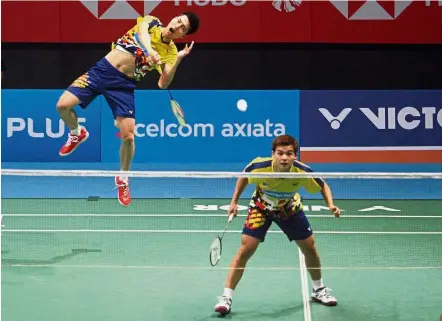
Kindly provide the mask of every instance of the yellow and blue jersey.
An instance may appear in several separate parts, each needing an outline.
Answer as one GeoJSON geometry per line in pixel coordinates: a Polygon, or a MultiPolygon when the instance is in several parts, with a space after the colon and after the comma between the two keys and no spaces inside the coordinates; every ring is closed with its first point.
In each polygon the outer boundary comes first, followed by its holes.
{"type": "MultiPolygon", "coordinates": [[[[258,197],[263,201],[264,205],[267,210],[276,210],[284,206],[290,201],[294,201],[294,205],[302,210],[302,206],[299,194],[297,192],[303,187],[310,193],[316,193],[322,190],[324,183],[323,179],[317,178],[260,178],[248,178],[249,184],[256,184],[256,189],[252,201],[258,197]]],[[[274,172],[273,167],[273,157],[257,157],[248,164],[244,171],[254,173],[270,173],[274,172]]],[[[312,172],[312,168],[303,163],[296,160],[291,164],[290,172],[305,173],[312,172]]]]}
{"type": "Polygon", "coordinates": [[[150,35],[152,48],[158,53],[161,58],[161,62],[164,64],[174,64],[177,59],[178,49],[173,41],[167,42],[162,42],[161,29],[163,26],[160,20],[153,16],[148,15],[143,17],[139,17],[135,26],[125,33],[122,37],[118,39],[114,45],[122,48],[126,51],[136,56],[135,71],[134,77],[136,81],[140,81],[149,71],[158,70],[159,66],[152,66],[151,59],[146,56],[138,39],[139,23],[143,21],[148,23],[148,30],[150,35]]]}

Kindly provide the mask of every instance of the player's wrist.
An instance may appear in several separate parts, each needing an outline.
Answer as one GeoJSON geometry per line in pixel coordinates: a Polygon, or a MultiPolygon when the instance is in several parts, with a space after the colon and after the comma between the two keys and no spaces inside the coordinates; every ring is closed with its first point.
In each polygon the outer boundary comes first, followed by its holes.
{"type": "Polygon", "coordinates": [[[144,53],[147,55],[152,55],[153,49],[152,47],[148,47],[146,48],[142,48],[144,53]]]}

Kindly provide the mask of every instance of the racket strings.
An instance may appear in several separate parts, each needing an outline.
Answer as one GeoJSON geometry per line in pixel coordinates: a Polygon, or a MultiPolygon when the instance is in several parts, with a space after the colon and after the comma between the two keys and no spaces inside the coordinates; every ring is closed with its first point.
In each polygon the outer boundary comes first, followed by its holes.
{"type": "Polygon", "coordinates": [[[216,265],[219,261],[221,257],[222,247],[221,239],[219,237],[215,237],[211,244],[210,251],[210,261],[212,265],[212,266],[216,265]]]}
{"type": "Polygon", "coordinates": [[[211,244],[210,249],[210,262],[212,266],[215,266],[219,261],[221,257],[222,249],[222,240],[224,236],[224,235],[228,228],[233,218],[233,216],[232,215],[229,219],[227,224],[223,232],[221,237],[218,236],[214,238],[211,244]]]}
{"type": "Polygon", "coordinates": [[[175,100],[171,100],[171,106],[173,113],[177,120],[180,125],[185,125],[186,123],[184,116],[184,113],[182,109],[179,104],[175,100]]]}

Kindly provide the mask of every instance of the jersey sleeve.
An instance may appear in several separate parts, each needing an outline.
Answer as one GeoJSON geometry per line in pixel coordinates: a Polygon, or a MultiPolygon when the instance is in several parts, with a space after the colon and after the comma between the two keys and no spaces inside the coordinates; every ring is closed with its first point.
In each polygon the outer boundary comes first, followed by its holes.
{"type": "MultiPolygon", "coordinates": [[[[253,171],[255,167],[253,166],[256,159],[254,159],[245,167],[243,171],[245,172],[249,172],[249,173],[253,172],[253,171]]],[[[259,178],[255,178],[249,177],[248,180],[249,183],[252,184],[257,182],[259,178]]]]}
{"type": "Polygon", "coordinates": [[[140,23],[142,21],[148,23],[148,28],[149,32],[153,32],[152,31],[155,27],[159,27],[162,26],[162,25],[159,19],[155,17],[150,15],[146,15],[146,16],[138,18],[138,21],[136,22],[140,23]]]}
{"type": "MultiPolygon", "coordinates": [[[[324,181],[320,178],[305,178],[303,181],[303,185],[306,190],[310,193],[315,193],[319,192],[323,189],[324,185],[324,181]]],[[[302,170],[306,173],[312,173],[313,171],[310,167],[304,164],[302,170]]]]}

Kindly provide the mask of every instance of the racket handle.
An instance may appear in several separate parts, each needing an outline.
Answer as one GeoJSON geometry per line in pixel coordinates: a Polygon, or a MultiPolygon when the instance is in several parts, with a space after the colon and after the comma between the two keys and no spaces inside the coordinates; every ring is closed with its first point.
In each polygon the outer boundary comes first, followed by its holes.
{"type": "Polygon", "coordinates": [[[228,223],[229,223],[233,220],[234,216],[233,214],[230,214],[228,219],[228,223]]]}

